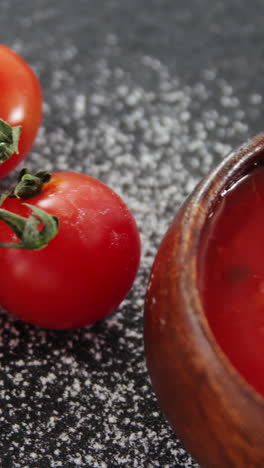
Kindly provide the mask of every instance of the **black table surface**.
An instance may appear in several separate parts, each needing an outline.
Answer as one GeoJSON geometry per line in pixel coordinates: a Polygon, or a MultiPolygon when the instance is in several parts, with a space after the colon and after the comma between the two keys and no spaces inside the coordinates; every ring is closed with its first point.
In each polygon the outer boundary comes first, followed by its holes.
{"type": "MultiPolygon", "coordinates": [[[[111,316],[93,326],[74,331],[58,332],[33,328],[0,311],[0,467],[100,467],[194,467],[198,466],[172,431],[162,415],[151,387],[144,359],[143,328],[143,306],[148,275],[158,246],[177,209],[199,180],[234,147],[263,129],[263,67],[264,59],[263,0],[188,0],[56,0],[2,0],[0,18],[1,42],[15,49],[31,64],[39,76],[42,85],[45,105],[43,123],[33,149],[27,160],[27,166],[33,169],[72,170],[88,173],[107,183],[123,197],[133,212],[140,228],[142,243],[141,266],[133,288],[128,297],[111,316]]],[[[15,178],[13,173],[0,183],[3,187],[15,178]]]]}

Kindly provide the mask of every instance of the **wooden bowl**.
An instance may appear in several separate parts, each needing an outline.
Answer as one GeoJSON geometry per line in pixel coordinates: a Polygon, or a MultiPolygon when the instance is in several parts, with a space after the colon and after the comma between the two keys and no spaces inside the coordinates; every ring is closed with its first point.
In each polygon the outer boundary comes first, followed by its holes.
{"type": "Polygon", "coordinates": [[[240,375],[219,347],[210,329],[202,307],[197,286],[197,261],[201,232],[221,193],[255,165],[264,161],[264,134],[261,134],[230,154],[219,166],[203,179],[179,211],[163,240],[159,249],[150,275],[145,305],[144,330],[146,361],[153,387],[165,416],[186,447],[198,462],[205,468],[264,468],[264,398],[255,391],[240,375]]]}

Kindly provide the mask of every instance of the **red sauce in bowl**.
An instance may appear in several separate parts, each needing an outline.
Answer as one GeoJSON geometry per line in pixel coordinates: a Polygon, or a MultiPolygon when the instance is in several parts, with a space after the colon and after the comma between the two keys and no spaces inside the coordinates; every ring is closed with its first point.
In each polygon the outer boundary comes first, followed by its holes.
{"type": "Polygon", "coordinates": [[[245,379],[260,393],[264,396],[264,167],[260,166],[254,169],[227,191],[223,195],[214,212],[207,222],[201,238],[200,253],[198,264],[198,284],[204,309],[210,326],[219,344],[229,359],[245,379]]]}

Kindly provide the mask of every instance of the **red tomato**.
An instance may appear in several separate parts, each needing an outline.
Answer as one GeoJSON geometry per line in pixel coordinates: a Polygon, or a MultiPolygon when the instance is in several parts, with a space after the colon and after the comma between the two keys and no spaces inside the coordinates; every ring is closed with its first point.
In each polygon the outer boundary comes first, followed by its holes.
{"type": "Polygon", "coordinates": [[[42,97],[41,88],[37,77],[30,67],[21,57],[4,45],[0,43],[0,118],[13,126],[21,125],[22,129],[19,144],[19,154],[14,154],[0,165],[0,177],[3,177],[22,161],[30,150],[34,142],[42,117],[42,97]]]}
{"type": "MultiPolygon", "coordinates": [[[[107,186],[98,180],[86,175],[72,172],[59,172],[53,174],[51,180],[44,185],[40,194],[25,201],[59,218],[59,233],[46,247],[37,251],[0,247],[0,305],[20,319],[45,328],[62,329],[76,328],[90,324],[102,318],[113,311],[125,297],[132,285],[139,265],[140,253],[140,244],[139,233],[133,216],[121,198],[107,186]]],[[[1,207],[27,217],[31,210],[24,206],[22,200],[15,198],[7,198],[1,207]]],[[[17,237],[4,222],[0,220],[0,242],[17,242],[17,237]]]]}

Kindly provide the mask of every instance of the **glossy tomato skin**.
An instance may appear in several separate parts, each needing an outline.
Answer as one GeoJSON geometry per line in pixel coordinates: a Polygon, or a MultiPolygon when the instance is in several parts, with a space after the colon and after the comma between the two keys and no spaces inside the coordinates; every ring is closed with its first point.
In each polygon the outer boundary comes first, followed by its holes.
{"type": "MultiPolygon", "coordinates": [[[[138,229],[131,213],[120,197],[100,181],[86,175],[70,172],[59,172],[53,174],[50,182],[44,186],[41,194],[26,201],[31,204],[37,206],[58,217],[60,225],[59,233],[47,246],[38,251],[23,250],[0,247],[0,274],[2,279],[0,289],[0,304],[16,317],[32,324],[47,328],[66,329],[81,327],[93,323],[111,313],[125,297],[132,285],[139,265],[140,255],[140,241],[138,229]]],[[[25,216],[30,212],[19,199],[9,198],[3,203],[3,208],[25,216]]],[[[0,241],[10,242],[17,241],[15,234],[0,220],[0,241]]]]}
{"type": "Polygon", "coordinates": [[[42,118],[42,94],[40,84],[38,78],[28,64],[18,55],[13,51],[1,43],[0,46],[0,118],[4,120],[13,126],[21,125],[22,129],[19,144],[19,153],[13,155],[6,161],[0,165],[0,177],[4,176],[8,173],[22,161],[31,149],[37,134],[42,118]]]}

